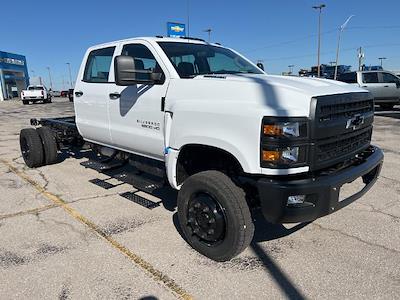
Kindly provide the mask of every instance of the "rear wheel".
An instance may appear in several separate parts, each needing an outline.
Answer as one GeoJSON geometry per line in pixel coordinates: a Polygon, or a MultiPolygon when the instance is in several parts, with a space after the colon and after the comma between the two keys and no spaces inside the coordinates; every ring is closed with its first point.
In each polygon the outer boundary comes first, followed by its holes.
{"type": "Polygon", "coordinates": [[[29,101],[27,100],[22,100],[23,104],[24,105],[28,105],[29,103],[29,101]]]}
{"type": "Polygon", "coordinates": [[[250,243],[253,237],[254,231],[254,227],[249,208],[246,201],[244,191],[233,183],[231,179],[222,172],[214,171],[204,171],[191,176],[184,183],[178,195],[178,214],[180,226],[187,241],[195,250],[212,259],[218,261],[224,261],[229,260],[243,251],[250,243]]]}
{"type": "Polygon", "coordinates": [[[43,147],[41,139],[37,131],[33,128],[26,128],[21,130],[20,135],[20,147],[22,155],[26,165],[31,168],[39,167],[43,165],[44,157],[43,147]]]}
{"type": "Polygon", "coordinates": [[[50,128],[46,127],[41,127],[37,129],[37,131],[41,139],[42,145],[43,143],[44,157],[44,164],[46,165],[56,163],[58,154],[57,143],[53,132],[50,128]]]}
{"type": "Polygon", "coordinates": [[[383,109],[388,110],[392,110],[394,106],[393,104],[380,104],[380,107],[383,109]]]}

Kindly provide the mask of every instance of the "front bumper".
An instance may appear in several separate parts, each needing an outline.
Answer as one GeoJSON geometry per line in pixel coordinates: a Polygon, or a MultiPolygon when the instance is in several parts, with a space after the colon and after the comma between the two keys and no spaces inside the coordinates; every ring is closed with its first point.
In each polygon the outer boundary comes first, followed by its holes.
{"type": "Polygon", "coordinates": [[[350,204],[365,194],[377,180],[383,163],[383,152],[377,147],[372,146],[363,153],[362,159],[342,170],[329,174],[314,176],[309,176],[298,179],[278,179],[262,178],[257,181],[257,186],[261,203],[262,212],[266,220],[273,223],[292,223],[312,221],[318,218],[334,212],[350,204]],[[365,185],[360,191],[339,202],[339,193],[342,186],[347,183],[351,183],[361,176],[365,185]],[[288,197],[296,195],[306,195],[305,203],[294,206],[287,206],[288,197]]]}

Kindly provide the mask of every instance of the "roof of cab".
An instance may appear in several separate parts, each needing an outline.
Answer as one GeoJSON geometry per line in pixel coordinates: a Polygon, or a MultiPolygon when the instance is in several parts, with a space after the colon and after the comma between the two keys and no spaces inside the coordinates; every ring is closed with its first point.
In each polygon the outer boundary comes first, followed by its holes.
{"type": "Polygon", "coordinates": [[[156,36],[154,37],[138,37],[119,40],[109,42],[95,45],[92,46],[88,49],[103,47],[112,46],[118,43],[127,43],[136,41],[140,40],[144,41],[143,40],[151,42],[176,42],[193,44],[209,44],[215,46],[222,46],[219,44],[209,43],[201,39],[194,38],[188,37],[190,38],[176,38],[170,37],[156,36]]]}

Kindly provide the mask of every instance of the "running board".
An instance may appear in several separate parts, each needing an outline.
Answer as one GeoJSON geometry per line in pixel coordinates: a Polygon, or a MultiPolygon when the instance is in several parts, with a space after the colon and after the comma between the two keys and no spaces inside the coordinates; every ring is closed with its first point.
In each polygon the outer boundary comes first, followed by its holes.
{"type": "Polygon", "coordinates": [[[160,206],[161,201],[157,202],[152,201],[141,196],[136,193],[138,192],[126,192],[119,194],[119,195],[127,199],[144,207],[151,210],[159,206],[160,206]]]}

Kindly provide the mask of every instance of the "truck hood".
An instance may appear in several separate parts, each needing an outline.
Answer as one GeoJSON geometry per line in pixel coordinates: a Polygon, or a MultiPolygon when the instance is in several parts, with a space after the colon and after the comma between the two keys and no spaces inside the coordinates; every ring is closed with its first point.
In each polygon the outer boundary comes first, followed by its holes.
{"type": "Polygon", "coordinates": [[[225,109],[238,109],[255,110],[263,115],[292,116],[309,116],[311,99],[316,96],[351,93],[358,92],[367,92],[367,91],[352,85],[336,81],[316,78],[308,78],[284,76],[267,75],[263,74],[239,74],[231,75],[220,74],[216,75],[199,75],[192,79],[172,79],[167,97],[168,99],[188,102],[194,102],[201,103],[203,107],[208,102],[217,110],[219,105],[225,109]]]}

